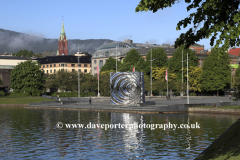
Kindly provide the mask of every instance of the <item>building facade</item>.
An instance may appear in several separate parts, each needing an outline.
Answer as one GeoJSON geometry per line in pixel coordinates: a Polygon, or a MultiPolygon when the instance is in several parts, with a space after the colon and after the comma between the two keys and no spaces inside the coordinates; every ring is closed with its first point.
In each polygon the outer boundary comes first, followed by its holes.
{"type": "Polygon", "coordinates": [[[58,45],[57,56],[69,55],[68,54],[68,43],[65,32],[64,28],[64,24],[62,21],[62,27],[59,39],[58,40],[58,45]]]}
{"type": "Polygon", "coordinates": [[[37,59],[40,64],[41,64],[41,68],[44,72],[46,74],[53,74],[58,72],[59,71],[69,71],[67,72],[77,71],[82,72],[86,74],[87,73],[91,73],[91,55],[90,55],[86,53],[84,54],[79,54],[63,56],[55,56],[40,58],[37,59]],[[78,65],[78,57],[79,59],[79,68],[78,65]]]}

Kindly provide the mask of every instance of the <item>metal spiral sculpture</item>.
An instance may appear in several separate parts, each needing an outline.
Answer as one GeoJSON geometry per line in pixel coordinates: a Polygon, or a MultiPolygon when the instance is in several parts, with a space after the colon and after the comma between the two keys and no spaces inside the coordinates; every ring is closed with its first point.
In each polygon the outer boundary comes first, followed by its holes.
{"type": "Polygon", "coordinates": [[[134,105],[138,103],[144,103],[145,101],[145,97],[144,80],[144,76],[143,72],[120,72],[114,73],[116,72],[111,72],[110,75],[110,85],[111,103],[114,104],[120,105],[124,104],[129,105],[134,105]]]}

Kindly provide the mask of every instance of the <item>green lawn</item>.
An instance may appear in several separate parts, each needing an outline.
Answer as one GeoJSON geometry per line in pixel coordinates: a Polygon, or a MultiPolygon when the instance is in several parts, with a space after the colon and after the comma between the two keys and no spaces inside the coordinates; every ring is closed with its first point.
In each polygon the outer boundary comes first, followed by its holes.
{"type": "MultiPolygon", "coordinates": [[[[240,106],[220,106],[218,107],[214,107],[217,109],[240,109],[240,106]]],[[[201,106],[199,107],[194,107],[197,108],[215,108],[212,106],[201,106]]]]}
{"type": "Polygon", "coordinates": [[[6,97],[2,97],[4,98],[0,98],[0,104],[22,104],[35,103],[45,101],[54,101],[54,99],[51,99],[39,97],[22,97],[16,98],[6,97]]]}

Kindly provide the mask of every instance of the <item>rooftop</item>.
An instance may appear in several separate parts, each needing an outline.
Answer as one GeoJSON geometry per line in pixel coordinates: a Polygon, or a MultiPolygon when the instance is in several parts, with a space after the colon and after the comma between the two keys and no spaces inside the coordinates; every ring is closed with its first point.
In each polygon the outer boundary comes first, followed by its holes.
{"type": "Polygon", "coordinates": [[[234,48],[236,49],[231,49],[229,52],[230,55],[240,56],[240,48],[234,48]]]}
{"type": "Polygon", "coordinates": [[[41,58],[37,58],[37,60],[38,60],[40,64],[44,64],[57,63],[63,63],[61,62],[70,63],[78,63],[78,56],[79,58],[79,63],[91,63],[91,55],[85,56],[79,56],[68,55],[64,56],[52,56],[41,58]]]}

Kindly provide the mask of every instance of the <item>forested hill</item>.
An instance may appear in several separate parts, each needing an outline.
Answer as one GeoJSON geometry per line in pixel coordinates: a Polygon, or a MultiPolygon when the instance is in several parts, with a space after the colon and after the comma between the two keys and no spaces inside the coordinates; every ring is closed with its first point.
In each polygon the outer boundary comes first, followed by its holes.
{"type": "MultiPolygon", "coordinates": [[[[0,30],[0,54],[2,54],[6,52],[11,53],[15,53],[19,51],[20,50],[31,50],[35,53],[41,53],[46,52],[57,51],[58,47],[58,39],[48,39],[36,36],[18,32],[1,29],[0,30]]],[[[75,54],[78,50],[78,43],[79,45],[79,51],[82,52],[87,52],[90,54],[94,53],[99,47],[105,43],[109,43],[114,41],[113,40],[105,39],[92,39],[84,40],[72,39],[74,40],[68,39],[69,56],[70,55],[75,54]]]]}

